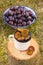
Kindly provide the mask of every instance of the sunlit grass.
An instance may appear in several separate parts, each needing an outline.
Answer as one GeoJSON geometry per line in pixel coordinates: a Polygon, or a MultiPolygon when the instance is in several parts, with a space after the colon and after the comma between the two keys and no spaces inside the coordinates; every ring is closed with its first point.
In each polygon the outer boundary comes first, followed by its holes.
{"type": "MultiPolygon", "coordinates": [[[[26,28],[29,29],[32,34],[32,37],[36,38],[36,40],[37,40],[39,45],[40,45],[41,59],[35,63],[37,64],[35,65],[43,65],[43,61],[42,63],[43,59],[43,0],[0,0],[0,65],[8,65],[8,62],[7,58],[8,60],[6,49],[7,39],[9,35],[10,34],[14,34],[15,30],[7,25],[3,23],[5,22],[2,21],[2,16],[4,11],[9,7],[12,6],[21,5],[26,6],[31,8],[35,11],[37,15],[37,19],[35,23],[28,27],[26,28]]],[[[32,63],[32,65],[33,65],[33,64],[32,63]]]]}

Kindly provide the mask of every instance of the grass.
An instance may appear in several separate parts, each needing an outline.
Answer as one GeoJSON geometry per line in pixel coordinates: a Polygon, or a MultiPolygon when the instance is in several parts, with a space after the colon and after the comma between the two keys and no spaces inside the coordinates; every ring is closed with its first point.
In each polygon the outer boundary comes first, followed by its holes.
{"type": "MultiPolygon", "coordinates": [[[[35,23],[28,27],[26,28],[29,29],[32,34],[32,37],[35,38],[37,39],[35,40],[37,40],[40,47],[41,58],[38,63],[38,60],[37,63],[34,65],[43,65],[43,0],[0,0],[0,65],[8,65],[8,58],[6,50],[7,39],[10,34],[14,34],[15,30],[7,25],[3,23],[5,22],[2,21],[2,15],[5,10],[9,7],[12,6],[21,5],[25,6],[30,7],[35,11],[37,15],[37,19],[35,23]]],[[[32,63],[32,65],[33,65],[33,64],[32,63]]]]}

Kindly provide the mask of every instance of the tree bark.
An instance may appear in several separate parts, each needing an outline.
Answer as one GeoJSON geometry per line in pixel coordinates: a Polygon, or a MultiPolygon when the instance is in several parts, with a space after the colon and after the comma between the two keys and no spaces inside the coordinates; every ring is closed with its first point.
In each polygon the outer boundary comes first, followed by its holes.
{"type": "Polygon", "coordinates": [[[36,51],[32,54],[34,55],[26,55],[26,52],[21,52],[14,47],[14,43],[12,43],[9,39],[7,46],[8,59],[9,65],[38,65],[36,64],[38,60],[39,58],[40,60],[40,55],[39,46],[36,41],[35,39],[34,41],[33,37],[30,41],[31,46],[34,46],[35,50],[36,51]]]}

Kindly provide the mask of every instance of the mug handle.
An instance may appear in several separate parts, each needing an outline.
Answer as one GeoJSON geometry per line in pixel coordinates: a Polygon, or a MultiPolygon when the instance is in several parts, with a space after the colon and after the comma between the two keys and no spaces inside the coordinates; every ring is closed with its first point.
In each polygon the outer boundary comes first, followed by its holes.
{"type": "Polygon", "coordinates": [[[10,40],[14,39],[14,35],[9,35],[8,39],[10,40]]]}

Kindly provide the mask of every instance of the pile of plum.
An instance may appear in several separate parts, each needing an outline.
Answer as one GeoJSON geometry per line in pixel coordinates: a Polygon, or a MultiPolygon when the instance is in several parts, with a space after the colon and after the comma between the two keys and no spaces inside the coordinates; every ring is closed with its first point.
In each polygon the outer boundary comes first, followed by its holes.
{"type": "Polygon", "coordinates": [[[32,24],[33,20],[37,18],[36,17],[32,12],[33,11],[28,10],[24,7],[20,6],[16,7],[18,6],[12,6],[14,7],[10,7],[9,9],[3,16],[4,21],[8,23],[9,25],[18,26],[16,27],[20,26],[23,27],[21,26],[26,26],[32,24]]]}

